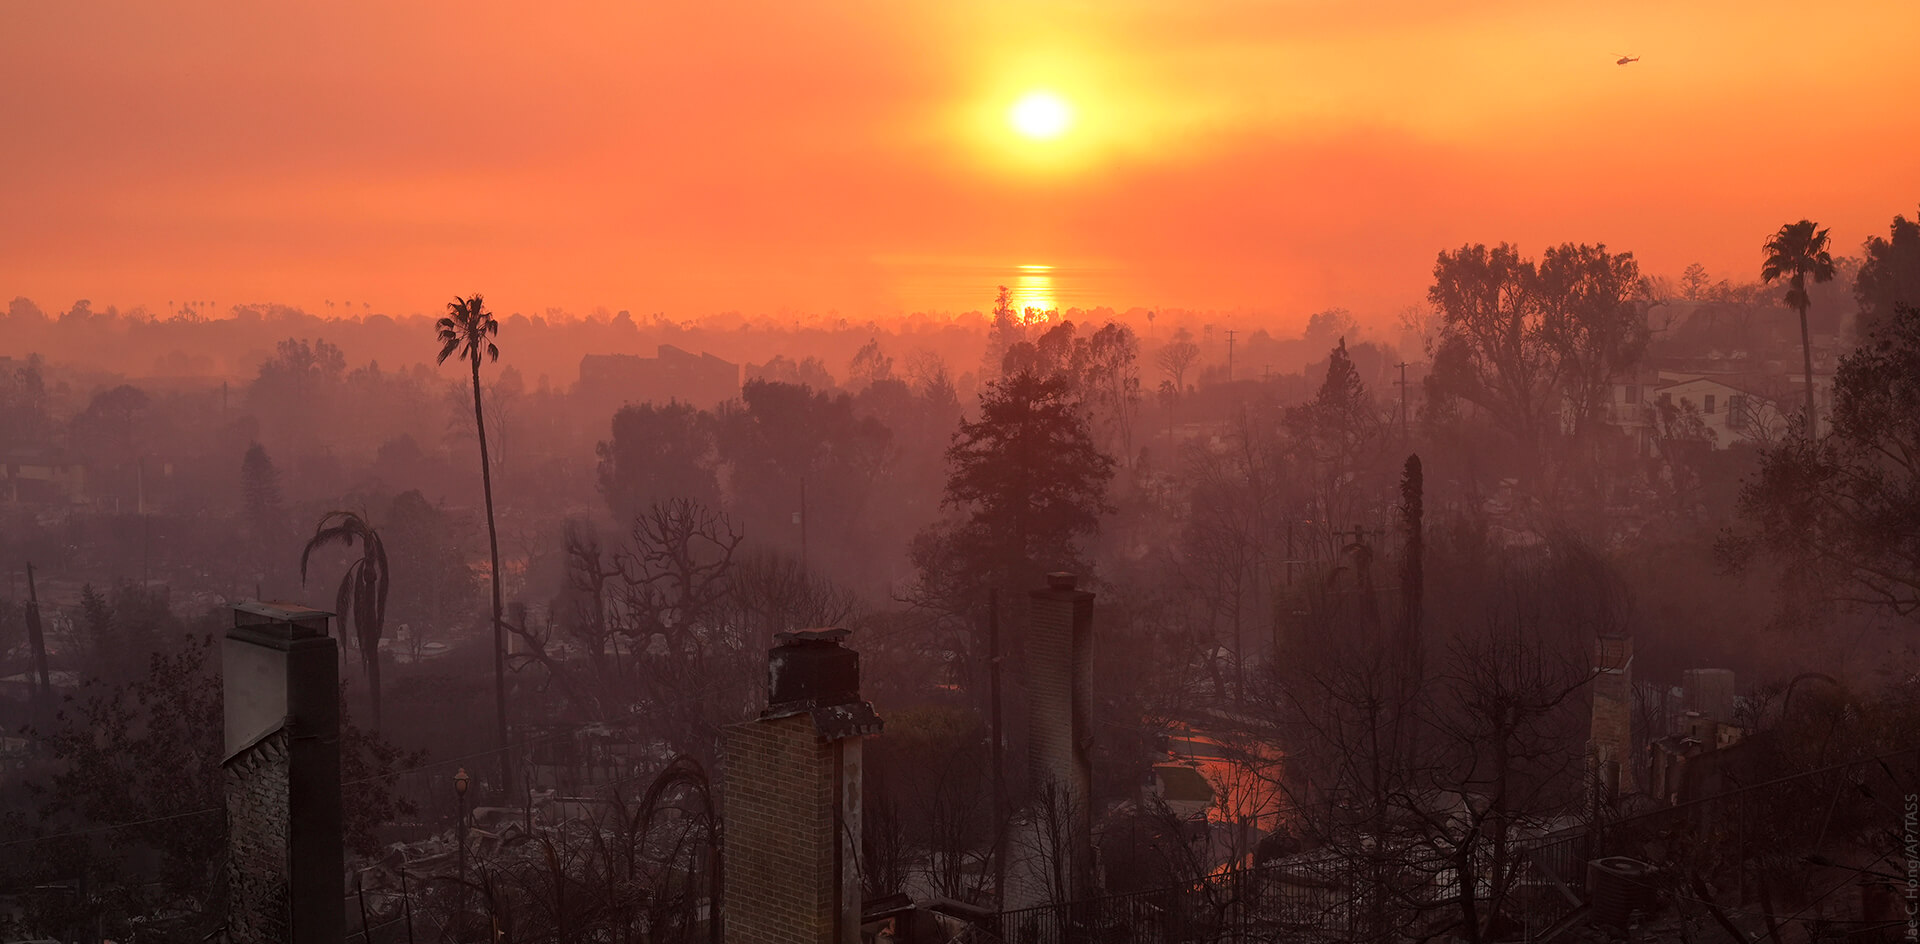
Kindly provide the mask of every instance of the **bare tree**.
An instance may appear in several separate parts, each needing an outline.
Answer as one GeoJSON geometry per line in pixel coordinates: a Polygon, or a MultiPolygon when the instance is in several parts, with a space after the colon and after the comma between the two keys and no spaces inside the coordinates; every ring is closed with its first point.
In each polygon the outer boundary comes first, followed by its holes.
{"type": "MultiPolygon", "coordinates": [[[[569,523],[566,540],[568,585],[556,609],[544,625],[506,624],[524,643],[515,668],[540,665],[547,683],[556,686],[588,717],[638,723],[634,730],[709,761],[717,751],[719,727],[746,713],[755,686],[749,650],[750,625],[768,625],[742,606],[736,555],[743,538],[723,514],[683,499],[655,505],[632,522],[626,542],[609,549],[581,523],[569,523]]],[[[830,590],[818,592],[818,600],[847,599],[830,590]]]]}
{"type": "Polygon", "coordinates": [[[1559,538],[1547,553],[1504,551],[1485,561],[1479,580],[1455,584],[1445,661],[1436,673],[1421,742],[1433,751],[1426,787],[1409,805],[1430,848],[1451,866],[1458,933],[1473,943],[1507,934],[1509,899],[1521,881],[1524,859],[1514,853],[1519,838],[1542,833],[1552,818],[1582,813],[1585,793],[1584,719],[1576,697],[1594,676],[1587,649],[1595,635],[1621,632],[1629,625],[1631,604],[1618,578],[1599,556],[1571,539],[1559,538]]]}
{"type": "Polygon", "coordinates": [[[1177,331],[1172,340],[1157,353],[1156,362],[1174,386],[1177,395],[1185,393],[1186,388],[1185,378],[1188,371],[1200,355],[1199,346],[1193,342],[1191,332],[1183,326],[1177,331]]]}
{"type": "Polygon", "coordinates": [[[794,557],[762,549],[745,555],[735,564],[732,581],[733,603],[738,609],[738,620],[747,633],[745,643],[750,649],[771,647],[775,633],[817,627],[844,627],[859,611],[859,600],[852,591],[819,574],[794,557]]]}
{"type": "Polygon", "coordinates": [[[721,855],[717,809],[703,768],[693,759],[679,756],[667,764],[637,796],[620,783],[605,788],[592,814],[525,831],[508,827],[474,867],[464,890],[452,876],[440,880],[442,894],[428,898],[425,909],[460,939],[476,924],[490,925],[503,940],[582,940],[684,944],[721,941],[721,855]],[[468,914],[455,917],[461,901],[468,903],[468,914]]]}
{"type": "Polygon", "coordinates": [[[1361,557],[1349,567],[1330,570],[1329,578],[1306,583],[1302,600],[1309,616],[1285,642],[1289,657],[1279,661],[1263,693],[1263,712],[1275,721],[1289,750],[1285,768],[1269,768],[1290,806],[1289,837],[1271,846],[1270,854],[1307,854],[1314,870],[1348,891],[1336,893],[1316,922],[1346,940],[1379,941],[1407,936],[1422,920],[1429,877],[1406,865],[1420,854],[1419,834],[1407,813],[1410,798],[1420,795],[1428,761],[1413,750],[1428,693],[1401,673],[1393,638],[1353,568],[1369,566],[1361,557]]]}
{"type": "MultiPolygon", "coordinates": [[[[1419,938],[1447,930],[1473,941],[1505,934],[1526,860],[1519,846],[1555,817],[1582,812],[1584,758],[1578,694],[1591,678],[1585,640],[1628,626],[1631,609],[1617,578],[1597,556],[1571,540],[1557,539],[1549,553],[1495,548],[1476,530],[1455,522],[1434,543],[1421,536],[1421,618],[1413,630],[1380,617],[1375,591],[1355,573],[1335,571],[1336,583],[1310,582],[1288,651],[1263,695],[1262,709],[1282,730],[1288,756],[1278,784],[1292,804],[1286,837],[1274,840],[1268,855],[1293,855],[1348,892],[1331,898],[1321,919],[1350,941],[1419,938]],[[1429,672],[1419,671],[1421,636],[1443,641],[1429,672]]],[[[1357,553],[1350,569],[1368,565],[1357,553]]]]}
{"type": "Polygon", "coordinates": [[[1056,782],[1046,782],[1034,788],[1023,816],[1011,826],[1014,847],[1024,853],[1016,861],[1021,866],[1019,878],[1042,889],[1047,903],[1055,907],[1063,923],[1077,921],[1067,908],[1078,899],[1077,891],[1086,887],[1077,872],[1085,869],[1089,875],[1092,867],[1079,843],[1077,834],[1088,813],[1069,791],[1056,782]]]}

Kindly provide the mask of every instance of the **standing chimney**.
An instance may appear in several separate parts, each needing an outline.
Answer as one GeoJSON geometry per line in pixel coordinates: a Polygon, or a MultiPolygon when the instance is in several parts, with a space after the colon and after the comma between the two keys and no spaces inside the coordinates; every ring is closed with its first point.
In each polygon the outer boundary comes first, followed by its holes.
{"type": "Polygon", "coordinates": [[[1735,689],[1735,675],[1730,669],[1690,669],[1685,671],[1683,681],[1686,709],[1698,712],[1704,717],[1723,724],[1734,723],[1735,689]]]}
{"type": "Polygon", "coordinates": [[[1633,657],[1632,638],[1625,635],[1603,635],[1597,638],[1594,668],[1593,699],[1589,754],[1595,768],[1595,781],[1600,785],[1603,796],[1610,800],[1633,790],[1632,757],[1632,689],[1631,668],[1633,657]]]}
{"type": "Polygon", "coordinates": [[[234,606],[234,626],[226,635],[222,652],[225,733],[224,788],[228,822],[229,938],[237,944],[278,942],[338,944],[345,936],[345,894],[339,732],[338,653],[336,641],[327,634],[329,613],[294,605],[250,602],[234,606]]]}
{"type": "Polygon", "coordinates": [[[1069,897],[1076,900],[1090,896],[1093,884],[1091,752],[1092,747],[1091,702],[1092,651],[1091,636],[1094,593],[1076,590],[1076,576],[1066,573],[1050,573],[1047,588],[1030,592],[1031,624],[1028,641],[1029,759],[1029,789],[1032,800],[1057,804],[1053,814],[1066,816],[1065,848],[1057,851],[1064,859],[1069,897]]]}
{"type": "Polygon", "coordinates": [[[860,699],[858,653],[841,645],[849,631],[837,628],[778,633],[768,661],[768,706],[756,720],[728,726],[723,736],[727,770],[724,817],[726,936],[730,944],[860,944],[862,897],[857,861],[861,848],[862,737],[880,732],[882,723],[870,704],[860,699]]]}

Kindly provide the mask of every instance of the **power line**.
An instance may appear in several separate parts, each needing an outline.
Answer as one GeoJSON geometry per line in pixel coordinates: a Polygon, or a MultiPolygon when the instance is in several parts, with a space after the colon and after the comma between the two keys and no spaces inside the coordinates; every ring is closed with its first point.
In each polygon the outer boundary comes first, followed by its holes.
{"type": "Polygon", "coordinates": [[[342,782],[342,787],[355,786],[398,777],[469,760],[491,756],[505,750],[513,750],[572,736],[575,731],[562,731],[510,745],[504,748],[492,748],[463,755],[430,761],[416,766],[388,774],[376,775],[342,782]]]}
{"type": "Polygon", "coordinates": [[[1407,389],[1406,372],[1407,362],[1401,362],[1395,365],[1399,370],[1399,380],[1394,383],[1399,387],[1401,433],[1403,444],[1408,440],[1407,389]]]}
{"type": "Polygon", "coordinates": [[[43,841],[104,833],[155,823],[223,812],[225,807],[211,807],[121,823],[83,829],[48,835],[0,842],[0,849],[43,841]]]}

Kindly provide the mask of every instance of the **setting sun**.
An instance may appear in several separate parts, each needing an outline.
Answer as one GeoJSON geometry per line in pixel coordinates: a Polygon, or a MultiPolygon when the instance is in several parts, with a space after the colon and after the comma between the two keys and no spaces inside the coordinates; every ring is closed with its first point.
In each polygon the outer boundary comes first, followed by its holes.
{"type": "Polygon", "coordinates": [[[1051,92],[1031,92],[1013,105],[1008,114],[1009,122],[1022,135],[1031,139],[1042,140],[1056,138],[1065,132],[1072,123],[1072,110],[1066,101],[1051,92]]]}

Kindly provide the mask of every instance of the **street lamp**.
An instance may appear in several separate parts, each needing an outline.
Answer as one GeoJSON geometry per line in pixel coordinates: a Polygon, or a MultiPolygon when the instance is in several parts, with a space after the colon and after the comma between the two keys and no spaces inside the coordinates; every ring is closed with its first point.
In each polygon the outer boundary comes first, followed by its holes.
{"type": "Polygon", "coordinates": [[[458,815],[456,825],[456,837],[460,892],[459,897],[459,915],[457,919],[456,927],[464,927],[465,919],[465,901],[467,893],[467,871],[466,860],[467,856],[466,831],[466,795],[471,778],[462,766],[453,778],[458,801],[458,815]]]}

